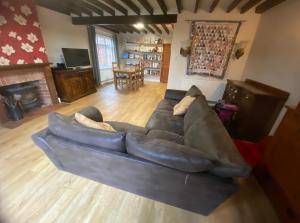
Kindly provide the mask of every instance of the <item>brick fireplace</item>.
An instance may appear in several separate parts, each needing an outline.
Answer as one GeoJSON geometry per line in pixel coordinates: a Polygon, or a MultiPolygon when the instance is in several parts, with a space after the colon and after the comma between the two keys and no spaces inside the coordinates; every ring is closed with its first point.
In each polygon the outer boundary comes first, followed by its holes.
{"type": "MultiPolygon", "coordinates": [[[[6,89],[11,87],[15,89],[15,86],[20,87],[28,85],[34,85],[34,88],[38,96],[39,102],[41,106],[39,107],[44,107],[52,105],[58,103],[58,98],[52,75],[51,69],[50,68],[49,63],[45,63],[41,64],[28,64],[20,65],[0,66],[0,92],[2,88],[6,89]]],[[[3,103],[0,103],[0,123],[4,123],[9,120],[8,112],[3,103]]]]}

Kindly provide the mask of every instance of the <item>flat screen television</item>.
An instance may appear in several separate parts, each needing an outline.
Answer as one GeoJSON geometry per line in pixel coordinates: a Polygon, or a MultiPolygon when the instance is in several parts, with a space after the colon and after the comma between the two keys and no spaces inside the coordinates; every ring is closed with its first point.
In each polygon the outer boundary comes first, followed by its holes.
{"type": "Polygon", "coordinates": [[[89,56],[88,49],[84,49],[66,48],[62,48],[63,56],[65,61],[66,67],[77,67],[88,66],[90,65],[90,61],[89,56]]]}

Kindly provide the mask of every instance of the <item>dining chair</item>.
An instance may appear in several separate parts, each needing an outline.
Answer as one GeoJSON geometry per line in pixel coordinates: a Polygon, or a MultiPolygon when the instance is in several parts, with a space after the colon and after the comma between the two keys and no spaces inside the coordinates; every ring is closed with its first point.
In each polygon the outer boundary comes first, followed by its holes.
{"type": "Polygon", "coordinates": [[[119,66],[117,62],[112,62],[112,67],[114,78],[115,88],[119,87],[118,86],[122,87],[126,86],[127,87],[129,86],[129,82],[130,82],[127,74],[123,74],[118,72],[115,72],[116,69],[120,67],[119,66]]]}

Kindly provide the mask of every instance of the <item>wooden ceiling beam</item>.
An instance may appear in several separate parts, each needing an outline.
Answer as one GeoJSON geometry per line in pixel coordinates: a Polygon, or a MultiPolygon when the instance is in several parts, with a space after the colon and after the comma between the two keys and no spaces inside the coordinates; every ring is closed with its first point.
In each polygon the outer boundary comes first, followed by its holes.
{"type": "Polygon", "coordinates": [[[155,24],[150,25],[160,34],[162,34],[162,30],[155,24]]]}
{"type": "Polygon", "coordinates": [[[101,16],[103,16],[103,11],[100,9],[96,7],[95,6],[83,1],[82,0],[79,4],[83,7],[88,9],[101,16]]]}
{"type": "Polygon", "coordinates": [[[145,25],[145,29],[153,34],[155,34],[155,32],[149,25],[145,25]]]}
{"type": "Polygon", "coordinates": [[[210,7],[209,12],[212,13],[217,6],[220,1],[221,0],[213,0],[213,1],[210,7]]]}
{"type": "Polygon", "coordinates": [[[243,0],[233,0],[232,2],[228,7],[226,11],[228,14],[230,12],[238,6],[238,4],[243,0]]]}
{"type": "Polygon", "coordinates": [[[121,32],[126,33],[129,31],[127,29],[120,25],[115,25],[112,27],[116,27],[114,28],[120,31],[121,32]]]}
{"type": "Polygon", "coordinates": [[[276,6],[285,1],[287,0],[266,0],[266,1],[256,7],[255,12],[258,13],[263,13],[268,10],[276,6]]]}
{"type": "Polygon", "coordinates": [[[145,24],[165,24],[176,23],[177,21],[177,14],[171,14],[167,15],[144,15],[136,16],[138,15],[132,16],[103,16],[83,17],[73,17],[71,22],[75,25],[87,25],[100,24],[104,25],[111,24],[131,24],[129,25],[135,24],[141,22],[145,24]]]}
{"type": "Polygon", "coordinates": [[[262,1],[263,0],[249,0],[247,3],[242,6],[240,13],[242,14],[246,12],[256,5],[262,1]]]}
{"type": "MultiPolygon", "coordinates": [[[[70,9],[62,5],[59,5],[59,3],[55,1],[51,1],[35,0],[34,3],[42,7],[56,11],[66,15],[70,15],[71,11],[70,9]]],[[[80,12],[79,15],[81,14],[80,12]]]]}
{"type": "Polygon", "coordinates": [[[114,10],[108,6],[97,0],[84,0],[87,2],[94,5],[104,11],[105,11],[110,14],[114,16],[115,14],[115,10],[114,10]]]}
{"type": "Polygon", "coordinates": [[[140,9],[135,3],[130,0],[120,0],[126,5],[138,15],[140,15],[140,9]]]}
{"type": "Polygon", "coordinates": [[[176,0],[176,4],[178,12],[179,13],[181,13],[183,8],[182,5],[182,1],[180,0],[176,0]]]}
{"type": "Polygon", "coordinates": [[[139,30],[132,25],[125,25],[130,29],[134,31],[132,32],[136,32],[136,33],[140,34],[140,30],[139,30]]]}
{"type": "Polygon", "coordinates": [[[115,28],[108,25],[99,25],[99,27],[103,28],[110,31],[115,33],[119,33],[119,31],[115,28]]]}
{"type": "Polygon", "coordinates": [[[165,14],[166,16],[168,9],[164,0],[157,0],[157,2],[159,5],[164,15],[165,14]]]}
{"type": "Polygon", "coordinates": [[[147,0],[138,0],[139,3],[148,11],[150,15],[153,15],[154,10],[152,6],[151,6],[147,0]]]}
{"type": "Polygon", "coordinates": [[[167,34],[170,34],[170,32],[167,26],[165,25],[167,24],[161,24],[161,25],[167,34]]]}
{"type": "Polygon", "coordinates": [[[201,0],[196,0],[194,8],[194,13],[197,13],[199,7],[200,1],[201,0]]]}
{"type": "Polygon", "coordinates": [[[105,3],[116,9],[125,15],[128,15],[128,10],[125,8],[120,4],[114,0],[103,0],[105,3]]]}

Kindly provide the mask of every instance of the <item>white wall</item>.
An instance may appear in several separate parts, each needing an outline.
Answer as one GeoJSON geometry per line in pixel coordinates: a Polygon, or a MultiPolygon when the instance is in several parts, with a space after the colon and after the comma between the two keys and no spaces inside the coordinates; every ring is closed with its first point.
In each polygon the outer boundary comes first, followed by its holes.
{"type": "Polygon", "coordinates": [[[226,84],[226,79],[231,79],[240,80],[242,77],[244,68],[249,55],[249,49],[251,49],[252,45],[260,19],[260,15],[255,14],[253,10],[243,14],[239,13],[238,9],[236,9],[230,13],[226,13],[222,7],[217,7],[213,13],[209,13],[206,11],[199,9],[198,14],[184,11],[182,14],[178,15],[178,21],[174,27],[171,54],[170,70],[169,75],[168,88],[187,90],[192,85],[198,86],[206,96],[208,100],[217,100],[221,98],[226,84]],[[210,77],[202,77],[198,75],[186,75],[187,67],[187,58],[180,55],[180,49],[183,42],[189,39],[190,35],[190,22],[185,20],[233,20],[244,21],[241,26],[236,42],[247,41],[245,55],[238,60],[230,60],[226,73],[225,78],[221,80],[214,79],[210,77]]]}
{"type": "Polygon", "coordinates": [[[287,104],[293,106],[297,105],[300,99],[300,29],[300,16],[299,12],[300,8],[300,0],[289,0],[266,12],[262,15],[256,38],[244,72],[244,77],[252,79],[281,89],[290,92],[290,96],[287,104]]]}
{"type": "Polygon", "coordinates": [[[49,61],[53,63],[62,62],[62,55],[61,48],[78,48],[89,49],[88,35],[86,26],[72,25],[71,18],[72,17],[47,9],[38,6],[37,9],[39,20],[41,27],[42,33],[46,48],[49,61]]]}

